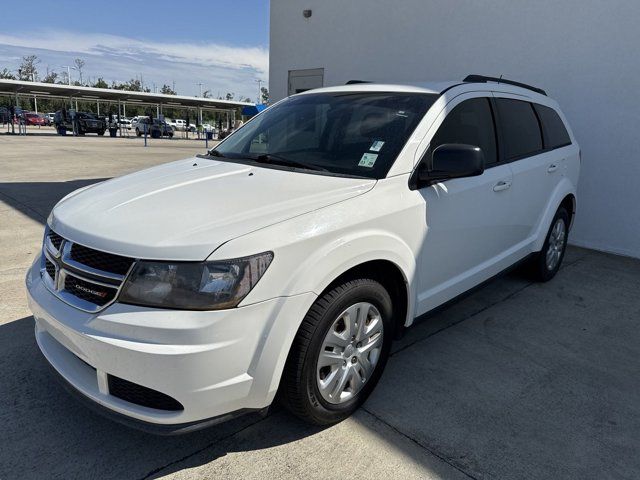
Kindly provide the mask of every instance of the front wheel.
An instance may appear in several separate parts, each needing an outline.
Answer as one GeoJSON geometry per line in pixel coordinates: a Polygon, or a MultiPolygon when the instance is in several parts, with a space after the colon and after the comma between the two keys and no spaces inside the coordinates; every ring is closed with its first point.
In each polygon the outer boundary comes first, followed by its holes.
{"type": "Polygon", "coordinates": [[[388,358],[393,335],[393,309],[390,295],[380,283],[372,279],[357,279],[343,283],[319,297],[306,315],[295,337],[283,374],[281,389],[283,403],[292,413],[306,421],[319,425],[329,425],[347,418],[364,402],[377,384],[388,358]]]}
{"type": "Polygon", "coordinates": [[[535,280],[543,282],[551,280],[558,272],[565,254],[568,237],[569,223],[569,215],[567,211],[564,207],[560,207],[553,219],[545,240],[542,250],[534,255],[529,264],[531,274],[535,280]]]}

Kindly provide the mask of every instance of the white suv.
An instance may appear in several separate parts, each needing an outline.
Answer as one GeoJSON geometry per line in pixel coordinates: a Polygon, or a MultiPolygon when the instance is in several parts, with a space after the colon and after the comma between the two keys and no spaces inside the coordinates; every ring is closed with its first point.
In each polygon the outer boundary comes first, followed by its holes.
{"type": "Polygon", "coordinates": [[[421,87],[360,83],[305,92],[285,99],[261,113],[207,154],[159,166],[81,189],[62,199],[49,216],[42,253],[27,275],[28,300],[35,317],[37,341],[46,358],[73,390],[117,417],[157,431],[186,431],[270,406],[278,391],[292,413],[317,424],[331,424],[347,417],[366,399],[380,378],[392,343],[418,317],[525,259],[537,280],[550,280],[560,268],[575,207],[580,160],[579,147],[557,105],[539,89],[503,80],[473,76],[462,82],[421,87]]]}

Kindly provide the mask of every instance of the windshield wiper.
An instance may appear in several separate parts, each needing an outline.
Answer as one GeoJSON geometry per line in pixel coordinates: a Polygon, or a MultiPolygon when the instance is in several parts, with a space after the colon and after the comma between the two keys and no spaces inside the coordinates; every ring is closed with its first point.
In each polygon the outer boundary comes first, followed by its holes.
{"type": "Polygon", "coordinates": [[[286,166],[290,166],[296,168],[301,168],[310,170],[321,171],[329,171],[324,168],[317,165],[302,162],[286,158],[278,155],[272,154],[261,154],[261,155],[246,157],[257,162],[262,163],[281,165],[286,166]]]}
{"type": "Polygon", "coordinates": [[[225,155],[215,149],[211,149],[213,150],[208,151],[208,155],[222,158],[225,158],[225,155]]]}

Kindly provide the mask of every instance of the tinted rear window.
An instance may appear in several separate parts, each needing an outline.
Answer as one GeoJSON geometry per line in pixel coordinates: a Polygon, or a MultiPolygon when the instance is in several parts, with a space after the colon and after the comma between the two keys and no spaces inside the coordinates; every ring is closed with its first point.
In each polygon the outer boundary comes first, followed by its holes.
{"type": "Polygon", "coordinates": [[[542,137],[538,120],[531,104],[524,101],[498,98],[497,104],[505,151],[507,159],[512,159],[533,154],[543,149],[542,137]]]}
{"type": "Polygon", "coordinates": [[[541,122],[545,148],[557,148],[571,144],[570,137],[564,124],[557,112],[551,108],[536,104],[534,106],[537,112],[541,122]]]}

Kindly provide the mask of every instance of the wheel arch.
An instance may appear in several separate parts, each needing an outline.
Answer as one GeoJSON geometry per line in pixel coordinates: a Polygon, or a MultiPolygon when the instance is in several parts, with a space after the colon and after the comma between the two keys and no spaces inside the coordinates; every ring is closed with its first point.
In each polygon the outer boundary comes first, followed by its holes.
{"type": "Polygon", "coordinates": [[[577,203],[576,202],[576,196],[572,193],[570,193],[565,196],[560,204],[560,206],[564,207],[567,211],[569,215],[569,230],[573,226],[573,222],[575,217],[577,203]]]}
{"type": "Polygon", "coordinates": [[[320,294],[320,297],[335,287],[350,280],[361,278],[370,278],[380,283],[387,291],[391,297],[394,310],[394,339],[400,338],[408,320],[407,315],[410,309],[409,307],[411,298],[409,282],[401,268],[395,263],[386,259],[378,259],[376,260],[369,260],[349,268],[330,282],[320,294]]]}
{"type": "Polygon", "coordinates": [[[550,199],[538,225],[535,237],[535,241],[533,251],[540,251],[543,247],[546,236],[554,216],[560,206],[564,206],[568,210],[570,217],[570,227],[572,226],[577,204],[575,188],[571,182],[565,177],[557,186],[550,198],[550,199]]]}

